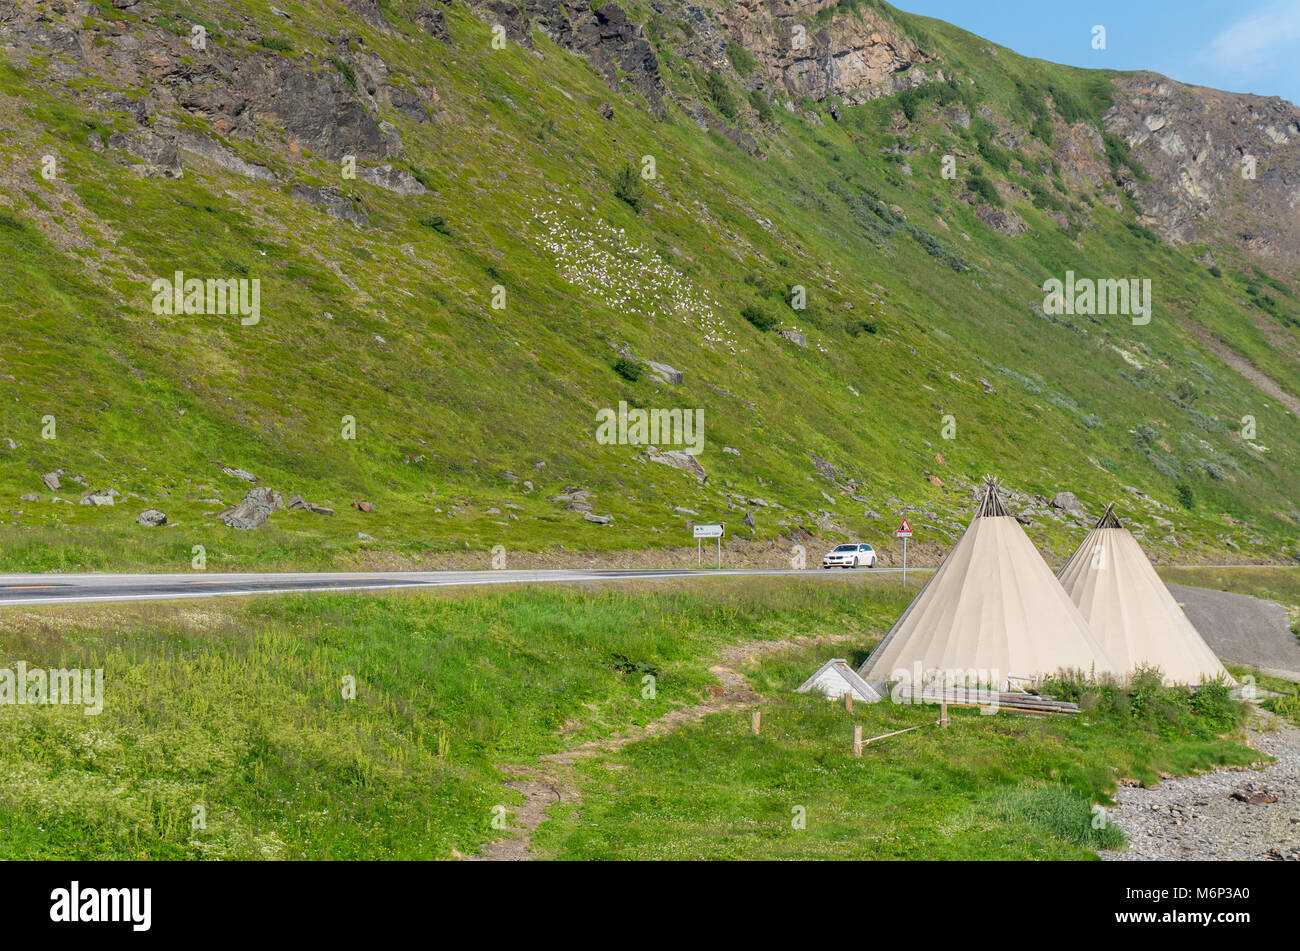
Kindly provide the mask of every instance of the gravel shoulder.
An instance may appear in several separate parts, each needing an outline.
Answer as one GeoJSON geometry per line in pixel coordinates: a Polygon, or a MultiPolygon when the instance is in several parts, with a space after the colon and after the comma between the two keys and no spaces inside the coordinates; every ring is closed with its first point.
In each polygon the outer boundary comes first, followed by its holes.
{"type": "Polygon", "coordinates": [[[1199,631],[1216,655],[1228,661],[1253,667],[1275,670],[1300,679],[1300,640],[1289,629],[1290,622],[1286,608],[1274,602],[1252,596],[1174,584],[1166,584],[1175,599],[1183,605],[1188,619],[1199,631]]]}
{"type": "Polygon", "coordinates": [[[1261,711],[1256,716],[1246,738],[1249,746],[1277,759],[1269,764],[1261,757],[1261,769],[1223,769],[1196,776],[1164,779],[1156,787],[1120,786],[1116,806],[1108,811],[1109,819],[1124,831],[1130,842],[1130,849],[1099,852],[1104,861],[1215,860],[1300,860],[1300,731],[1261,711]]]}

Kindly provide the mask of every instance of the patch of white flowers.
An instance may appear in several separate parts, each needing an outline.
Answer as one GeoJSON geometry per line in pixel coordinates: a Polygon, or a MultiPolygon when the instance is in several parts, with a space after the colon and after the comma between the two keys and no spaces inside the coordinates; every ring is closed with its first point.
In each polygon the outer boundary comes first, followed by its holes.
{"type": "Polygon", "coordinates": [[[549,252],[564,279],[607,306],[628,315],[648,319],[663,317],[675,318],[700,333],[705,344],[737,354],[744,352],[707,289],[700,288],[653,250],[631,240],[624,229],[614,227],[604,220],[595,220],[593,232],[577,222],[568,221],[553,209],[537,212],[531,221],[540,233],[539,245],[549,252]]]}

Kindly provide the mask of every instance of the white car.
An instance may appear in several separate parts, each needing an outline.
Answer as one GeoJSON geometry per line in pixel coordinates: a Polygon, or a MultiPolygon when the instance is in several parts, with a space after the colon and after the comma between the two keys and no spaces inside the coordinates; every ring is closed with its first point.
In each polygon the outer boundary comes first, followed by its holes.
{"type": "Polygon", "coordinates": [[[826,569],[833,567],[852,568],[866,567],[874,568],[876,564],[876,553],[870,545],[858,543],[840,545],[823,557],[821,568],[826,569]]]}

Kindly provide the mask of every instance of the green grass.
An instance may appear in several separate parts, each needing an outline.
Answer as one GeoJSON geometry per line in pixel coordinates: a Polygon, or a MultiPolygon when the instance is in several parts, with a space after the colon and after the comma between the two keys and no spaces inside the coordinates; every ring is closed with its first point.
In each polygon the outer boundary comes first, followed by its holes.
{"type": "MultiPolygon", "coordinates": [[[[187,112],[176,121],[283,175],[283,185],[250,181],[187,159],[184,180],[136,177],[119,152],[90,150],[89,131],[136,130],[130,115],[87,104],[43,64],[0,67],[10,162],[58,153],[65,177],[10,190],[0,228],[0,317],[8,330],[0,345],[0,569],[177,569],[201,543],[215,568],[431,564],[449,550],[597,551],[690,544],[681,505],[761,542],[799,534],[859,536],[888,549],[897,500],[929,511],[917,540],[950,545],[970,505],[959,484],[991,471],[1031,494],[1071,489],[1094,511],[1135,485],[1173,511],[1130,505],[1155,553],[1180,560],[1279,559],[1299,545],[1300,434],[1281,407],[1224,364],[1192,330],[1206,330],[1279,381],[1296,379],[1298,328],[1277,323],[1296,303],[1224,248],[1217,279],[1188,250],[1152,243],[1131,219],[1050,174],[1051,148],[1031,135],[1016,155],[978,131],[953,131],[943,110],[974,86],[998,118],[1039,123],[1049,89],[1063,118],[1094,122],[1105,104],[1104,75],[981,51],[984,41],[942,24],[885,10],[907,32],[932,43],[957,83],[850,107],[818,126],[780,107],[757,127],[729,69],[697,77],[661,43],[665,80],[682,95],[703,96],[762,148],[761,158],[699,128],[678,105],[655,120],[633,94],[615,95],[586,64],[537,34],[537,51],[489,49],[482,24],[459,5],[448,8],[451,52],[392,12],[398,33],[382,33],[336,9],[300,10],[291,24],[258,2],[212,28],[257,55],[347,78],[325,37],[358,30],[398,87],[440,90],[440,118],[426,123],[383,107],[428,194],[404,198],[340,176],[337,163],[284,147],[272,129],[259,139],[225,138],[187,112]],[[595,443],[595,411],[619,403],[705,410],[707,483],[636,459],[636,448],[595,443]],[[262,281],[264,321],[251,329],[217,316],[159,317],[149,311],[148,278],[181,269],[190,275],[244,274],[262,281]],[[1150,277],[1159,294],[1152,322],[1040,316],[1042,280],[1070,269],[1081,275],[1150,277]],[[335,504],[336,518],[274,516],[272,528],[241,538],[208,515],[243,494],[215,463],[244,467],[281,491],[335,504]],[[992,232],[959,197],[973,157],[1032,231],[1016,240],[992,232]],[[108,510],[51,503],[38,475],[55,468],[140,496],[108,510]],[[362,199],[370,224],[358,229],[309,207],[288,192],[293,181],[338,187],[362,199]],[[682,387],[625,378],[613,370],[611,343],[685,371],[682,387]],[[572,483],[594,490],[611,526],[593,525],[545,499],[572,483]],[[870,505],[855,504],[811,468],[810,451],[830,460],[862,484],[870,505]],[[758,512],[753,530],[730,517],[728,493],[765,497],[786,507],[758,512]],[[747,312],[807,334],[805,350],[746,320],[747,312]],[[133,520],[144,507],[162,508],[177,527],[146,533],[133,520]],[[654,155],[657,177],[619,190],[611,183],[654,155]],[[1065,229],[1034,203],[1031,186],[1071,212],[1065,229]],[[584,280],[570,259],[613,261],[584,280]],[[940,157],[959,155],[958,181],[940,178],[940,157]],[[1244,414],[1256,416],[1256,442],[1238,438],[1244,414]],[[788,309],[793,286],[808,291],[806,310],[788,309]],[[357,440],[339,437],[345,415],[357,418],[357,440]],[[362,497],[376,502],[373,517],[347,507],[362,497]],[[58,438],[41,438],[44,416],[56,417],[58,438]],[[505,310],[491,307],[494,286],[507,289],[505,310]],[[844,531],[817,529],[824,508],[844,531]],[[941,437],[946,416],[956,419],[956,440],[941,437]],[[1192,508],[1177,506],[1178,485],[1191,492],[1192,508]],[[894,159],[906,144],[911,176],[894,159]],[[611,120],[595,108],[617,98],[611,120]]],[[[1080,534],[1041,518],[1028,529],[1041,546],[1065,556],[1080,534]]],[[[159,0],[158,15],[187,22],[188,6],[159,0]]],[[[99,5],[86,30],[125,16],[99,5]]]]}
{"type": "Polygon", "coordinates": [[[497,768],[643,723],[704,696],[711,655],[726,643],[885,628],[910,597],[899,585],[864,578],[861,582],[761,585],[718,579],[687,588],[513,589],[484,594],[318,595],[117,607],[84,607],[0,612],[0,666],[104,668],[104,712],[97,717],[63,706],[5,706],[0,741],[0,858],[170,859],[189,858],[443,858],[476,850],[492,835],[492,809],[518,803],[497,768]],[[640,669],[657,670],[657,696],[643,701],[640,669]],[[206,809],[206,829],[190,828],[195,805],[206,809]],[[343,697],[343,677],[355,677],[356,699],[343,697]]]}
{"type": "Polygon", "coordinates": [[[1160,567],[1159,572],[1165,582],[1210,588],[1268,599],[1300,611],[1300,567],[1263,566],[1222,568],[1160,567]]]}
{"type": "Polygon", "coordinates": [[[7,727],[0,735],[0,859],[443,858],[474,852],[494,837],[493,811],[519,805],[499,768],[634,730],[679,707],[699,703],[716,680],[709,669],[723,645],[854,633],[855,642],[770,652],[740,670],[764,697],[762,734],[753,737],[747,712],[722,712],[659,739],[639,742],[582,765],[584,800],[554,811],[535,839],[540,852],[568,858],[1077,858],[1122,843],[1114,828],[1093,826],[1093,804],[1106,802],[1122,776],[1143,780],[1254,760],[1254,753],[1220,736],[1238,723],[1238,706],[1156,688],[1109,693],[1105,702],[1084,700],[1084,720],[1033,720],[956,710],[950,730],[934,729],[935,708],[859,704],[852,718],[837,704],[791,692],[811,670],[836,653],[858,662],[915,593],[882,576],[774,582],[718,578],[686,585],[363,595],[337,594],[123,606],[81,606],[0,612],[0,666],[104,668],[104,713],[91,717],[72,707],[4,707],[7,727]],[[861,761],[848,755],[853,722],[869,736],[922,724],[922,729],[870,745],[861,761]],[[642,698],[645,674],[657,678],[654,699],[642,698]],[[802,806],[807,828],[791,827],[795,806],[802,806]],[[355,679],[355,700],[343,695],[347,676],[355,679]],[[192,827],[196,806],[205,810],[205,826],[192,827]]]}
{"type": "Polygon", "coordinates": [[[1254,761],[1258,754],[1220,735],[1240,722],[1242,707],[1230,701],[1197,706],[1183,690],[1154,689],[1158,702],[1119,711],[1096,709],[1079,719],[1032,719],[953,708],[951,728],[939,730],[935,706],[857,705],[852,714],[820,697],[793,694],[793,688],[829,655],[824,648],[793,652],[767,661],[749,673],[765,698],[761,735],[751,735],[748,713],[721,713],[669,736],[641,743],[583,767],[583,802],[576,811],[568,805],[553,808],[534,842],[545,854],[564,859],[1075,859],[1094,857],[1096,849],[1123,847],[1123,833],[1097,816],[1093,806],[1111,802],[1119,779],[1129,777],[1153,784],[1161,773],[1177,774],[1254,761]],[[860,760],[850,755],[852,725],[862,724],[864,738],[919,725],[918,730],[867,745],[860,760]],[[803,829],[793,824],[799,809],[807,822],[803,829]]]}

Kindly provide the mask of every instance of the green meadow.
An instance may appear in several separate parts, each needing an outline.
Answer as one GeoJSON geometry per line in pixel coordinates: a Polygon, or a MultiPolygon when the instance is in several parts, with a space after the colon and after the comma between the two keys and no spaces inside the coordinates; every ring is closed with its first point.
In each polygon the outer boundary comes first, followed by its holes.
{"type": "Polygon", "coordinates": [[[492,824],[522,804],[501,766],[537,766],[545,756],[591,745],[598,750],[558,777],[580,788],[580,800],[553,808],[533,839],[533,855],[565,858],[1082,857],[1123,842],[1114,829],[1093,827],[1094,806],[1106,803],[1117,782],[1253,761],[1255,754],[1232,739],[1243,711],[1226,698],[1139,689],[1089,698],[1079,721],[954,712],[950,729],[938,730],[935,708],[859,704],[854,711],[791,690],[831,655],[859,660],[916,593],[880,575],[849,581],[718,579],[681,584],[364,595],[334,594],[0,611],[0,666],[104,668],[103,713],[93,717],[72,706],[0,706],[0,858],[245,859],[451,858],[473,854],[509,832],[492,824]],[[749,734],[749,705],[715,700],[713,667],[729,646],[732,668],[752,686],[763,714],[761,735],[749,734]],[[725,705],[653,739],[641,731],[664,715],[712,702],[725,705]],[[852,723],[868,737],[916,725],[921,729],[869,745],[860,760],[849,754],[852,723]],[[792,827],[795,806],[803,807],[804,828],[792,827]]]}
{"type": "Polygon", "coordinates": [[[1127,844],[1121,831],[1104,820],[1119,779],[1157,782],[1159,777],[1254,762],[1259,755],[1222,734],[1234,732],[1243,710],[1223,692],[1199,696],[1149,685],[1128,691],[1112,689],[1084,700],[1081,718],[1030,718],[952,707],[949,728],[939,728],[937,705],[856,704],[852,713],[820,696],[792,692],[829,655],[825,647],[788,652],[758,665],[750,677],[765,700],[759,736],[753,734],[748,713],[719,713],[673,734],[630,746],[614,757],[584,764],[583,805],[577,811],[555,805],[535,842],[540,854],[561,859],[1086,859],[1127,844]],[[860,759],[851,755],[852,726],[862,726],[864,740],[911,728],[910,732],[869,742],[860,759]]]}

